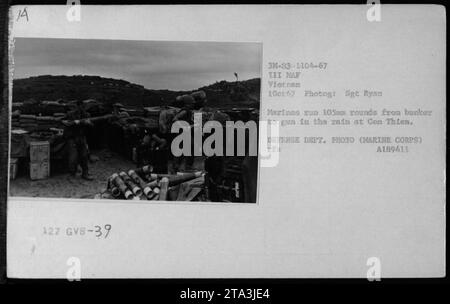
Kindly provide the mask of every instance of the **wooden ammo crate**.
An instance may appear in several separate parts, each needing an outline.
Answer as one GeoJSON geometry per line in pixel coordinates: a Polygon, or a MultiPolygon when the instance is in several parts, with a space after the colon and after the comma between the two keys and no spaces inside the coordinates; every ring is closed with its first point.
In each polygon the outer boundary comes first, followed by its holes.
{"type": "Polygon", "coordinates": [[[49,162],[50,160],[50,143],[47,141],[38,141],[34,142],[30,142],[30,163],[34,163],[49,162]]]}
{"type": "Polygon", "coordinates": [[[30,171],[30,179],[33,180],[39,180],[48,178],[50,175],[50,164],[49,160],[44,162],[39,162],[31,163],[31,161],[29,165],[30,171]]]}

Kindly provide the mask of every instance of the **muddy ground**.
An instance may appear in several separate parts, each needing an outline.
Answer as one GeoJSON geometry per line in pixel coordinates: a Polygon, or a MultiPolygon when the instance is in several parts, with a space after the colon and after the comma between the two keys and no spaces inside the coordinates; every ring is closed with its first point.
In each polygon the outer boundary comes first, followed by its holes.
{"type": "Polygon", "coordinates": [[[89,170],[94,179],[93,181],[87,181],[81,178],[81,171],[74,177],[67,173],[56,173],[47,179],[34,181],[30,180],[29,175],[23,174],[15,179],[10,181],[9,196],[40,197],[78,198],[92,198],[106,189],[108,177],[114,172],[127,171],[137,166],[134,163],[115,153],[107,150],[95,151],[92,158],[97,160],[89,163],[89,170]]]}

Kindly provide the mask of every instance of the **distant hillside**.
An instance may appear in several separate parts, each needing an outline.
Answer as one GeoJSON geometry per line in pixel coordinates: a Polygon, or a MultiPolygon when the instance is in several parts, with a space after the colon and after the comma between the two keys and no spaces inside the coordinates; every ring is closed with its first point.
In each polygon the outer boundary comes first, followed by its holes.
{"type": "MultiPolygon", "coordinates": [[[[159,90],[147,89],[140,85],[134,84],[123,80],[104,78],[97,76],[59,76],[44,75],[40,76],[13,80],[13,102],[22,102],[28,99],[34,99],[38,101],[63,99],[66,100],[76,100],[95,99],[101,102],[108,104],[119,102],[127,106],[154,106],[171,104],[178,95],[193,92],[191,91],[181,91],[159,90]]],[[[259,108],[260,94],[260,78],[250,79],[250,80],[235,82],[222,81],[199,88],[206,92],[208,99],[208,104],[213,107],[255,107],[259,108]]]]}

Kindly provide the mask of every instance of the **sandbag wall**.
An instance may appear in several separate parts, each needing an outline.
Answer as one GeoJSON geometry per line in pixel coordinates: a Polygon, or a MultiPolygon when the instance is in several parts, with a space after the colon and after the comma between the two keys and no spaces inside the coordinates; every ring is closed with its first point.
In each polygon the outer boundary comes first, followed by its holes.
{"type": "Polygon", "coordinates": [[[53,128],[59,129],[63,129],[62,121],[66,115],[63,113],[56,113],[52,116],[38,116],[30,114],[20,114],[20,112],[13,112],[11,120],[13,129],[22,129],[28,131],[44,131],[53,128]]]}

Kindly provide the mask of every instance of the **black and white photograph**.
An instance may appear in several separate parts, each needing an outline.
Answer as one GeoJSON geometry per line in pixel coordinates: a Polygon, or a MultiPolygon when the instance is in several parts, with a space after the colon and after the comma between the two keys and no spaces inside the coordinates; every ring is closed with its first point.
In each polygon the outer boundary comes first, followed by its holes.
{"type": "MultiPolygon", "coordinates": [[[[182,279],[166,297],[175,303],[274,302],[279,292],[264,283],[355,281],[370,284],[392,280],[417,278],[440,281],[446,274],[446,9],[438,5],[387,5],[378,1],[356,5],[89,5],[75,1],[49,6],[18,4],[9,9],[8,72],[0,112],[0,163],[4,195],[0,199],[7,214],[4,236],[7,279],[20,281],[38,279],[71,282],[116,279],[158,280],[169,283],[182,279]],[[184,280],[199,281],[208,287],[183,286],[184,280]]],[[[293,298],[302,296],[292,284],[293,298]]]]}
{"type": "Polygon", "coordinates": [[[183,201],[256,203],[258,169],[257,138],[260,104],[260,89],[261,43],[146,41],[77,39],[17,38],[14,47],[14,72],[11,120],[10,177],[10,195],[20,197],[183,201]]]}

